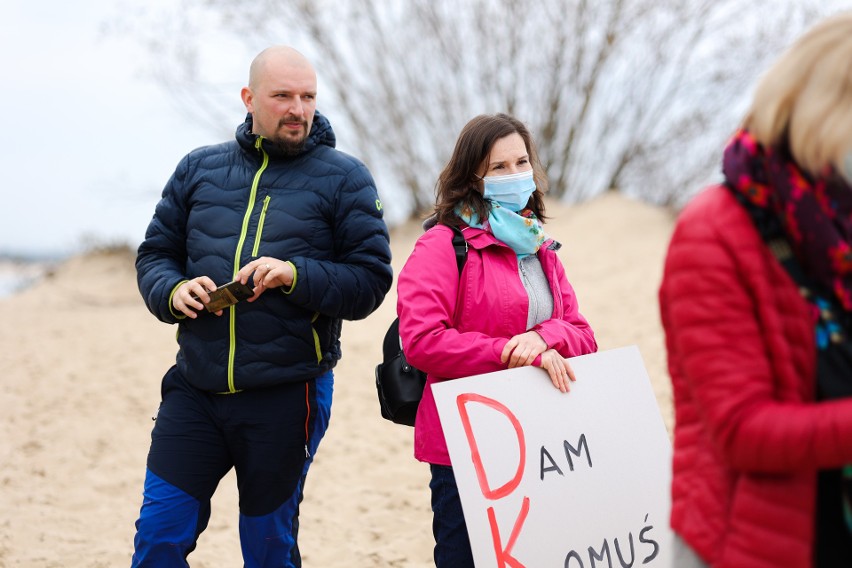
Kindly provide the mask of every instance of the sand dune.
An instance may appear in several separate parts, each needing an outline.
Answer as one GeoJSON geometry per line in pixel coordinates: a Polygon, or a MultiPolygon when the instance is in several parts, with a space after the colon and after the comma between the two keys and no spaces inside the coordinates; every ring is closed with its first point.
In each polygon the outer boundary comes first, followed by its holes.
{"type": "MultiPolygon", "coordinates": [[[[147,312],[136,289],[132,254],[102,253],[73,258],[32,288],[0,301],[4,322],[0,330],[3,395],[0,404],[0,567],[112,567],[129,565],[153,414],[159,402],[159,381],[175,357],[174,328],[159,322],[147,312]]],[[[395,314],[395,287],[379,310],[365,321],[345,323],[343,337],[344,358],[338,368],[331,428],[321,446],[308,479],[301,519],[301,545],[305,567],[424,567],[433,566],[427,466],[412,459],[412,429],[387,423],[380,417],[373,385],[373,368],[380,356],[380,337],[395,314]]],[[[560,253],[580,300],[581,310],[595,329],[601,350],[638,344],[650,374],[666,426],[672,428],[671,401],[656,300],[663,258],[673,222],[670,212],[609,194],[576,206],[549,204],[548,232],[563,243],[560,253]]],[[[211,522],[189,562],[196,568],[242,566],[237,529],[237,501],[234,475],[224,478],[214,499],[211,522]]],[[[421,229],[414,221],[392,231],[395,270],[399,271],[421,229]]]]}

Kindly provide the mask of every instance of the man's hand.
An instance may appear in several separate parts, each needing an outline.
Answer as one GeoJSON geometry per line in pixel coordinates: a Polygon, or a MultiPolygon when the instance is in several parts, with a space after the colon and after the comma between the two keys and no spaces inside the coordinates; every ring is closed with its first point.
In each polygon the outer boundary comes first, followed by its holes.
{"type": "MultiPolygon", "coordinates": [[[[210,300],[208,291],[213,291],[217,287],[213,280],[206,276],[201,276],[181,284],[175,292],[172,298],[172,303],[174,308],[188,317],[194,319],[198,317],[198,312],[203,309],[210,300]]],[[[220,317],[224,311],[220,310],[214,313],[220,317]]]]}
{"type": "Polygon", "coordinates": [[[294,275],[293,267],[291,263],[270,257],[261,257],[244,265],[237,274],[236,279],[245,284],[253,274],[254,294],[248,301],[253,302],[267,289],[279,287],[288,287],[292,286],[294,275]]]}

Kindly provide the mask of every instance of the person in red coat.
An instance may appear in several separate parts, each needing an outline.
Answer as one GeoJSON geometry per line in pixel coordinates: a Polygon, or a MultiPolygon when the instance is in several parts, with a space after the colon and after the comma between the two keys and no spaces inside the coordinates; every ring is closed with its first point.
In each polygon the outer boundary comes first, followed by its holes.
{"type": "Polygon", "coordinates": [[[701,192],[682,211],[671,239],[659,295],[675,408],[671,525],[676,534],[674,567],[787,568],[852,566],[852,324],[852,42],[852,12],[825,19],[802,36],[761,79],[745,119],[724,150],[723,167],[725,182],[701,192]]]}

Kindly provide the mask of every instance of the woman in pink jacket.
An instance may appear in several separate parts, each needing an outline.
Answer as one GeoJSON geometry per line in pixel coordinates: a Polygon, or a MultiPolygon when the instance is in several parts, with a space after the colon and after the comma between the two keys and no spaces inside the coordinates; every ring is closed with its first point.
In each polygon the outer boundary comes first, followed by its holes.
{"type": "Polygon", "coordinates": [[[796,42],[762,78],[743,124],[724,150],[724,184],[705,190],[682,212],[671,240],[659,296],[674,394],[675,418],[671,525],[677,535],[675,566],[729,568],[852,567],[852,521],[850,471],[852,460],[852,219],[852,13],[820,23],[796,42]]]}
{"type": "Polygon", "coordinates": [[[546,236],[540,223],[544,217],[543,194],[548,185],[528,130],[521,122],[504,114],[474,117],[462,130],[451,158],[438,179],[435,212],[398,278],[398,308],[401,338],[409,362],[427,373],[427,382],[415,423],[415,458],[430,464],[436,567],[458,568],[473,567],[472,554],[451,463],[431,389],[434,382],[529,365],[544,367],[554,387],[565,393],[574,377],[566,358],[596,351],[592,329],[578,311],[577,300],[556,252],[560,245],[546,236]],[[459,274],[450,226],[460,227],[469,248],[463,271],[459,274]]]}

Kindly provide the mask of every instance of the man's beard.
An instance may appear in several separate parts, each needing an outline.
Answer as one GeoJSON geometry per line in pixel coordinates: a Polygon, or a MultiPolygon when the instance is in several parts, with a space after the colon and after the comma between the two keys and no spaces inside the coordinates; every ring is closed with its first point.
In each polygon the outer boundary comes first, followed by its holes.
{"type": "Polygon", "coordinates": [[[285,156],[295,156],[301,153],[304,149],[307,139],[306,137],[298,140],[293,140],[279,139],[272,141],[281,154],[285,156]]]}
{"type": "MultiPolygon", "coordinates": [[[[295,156],[302,152],[305,146],[308,134],[306,121],[301,121],[302,126],[305,130],[305,136],[295,140],[279,137],[273,141],[275,145],[282,154],[286,156],[295,156]]],[[[283,128],[286,123],[296,120],[296,118],[292,116],[288,116],[279,121],[279,128],[283,128]]]]}

